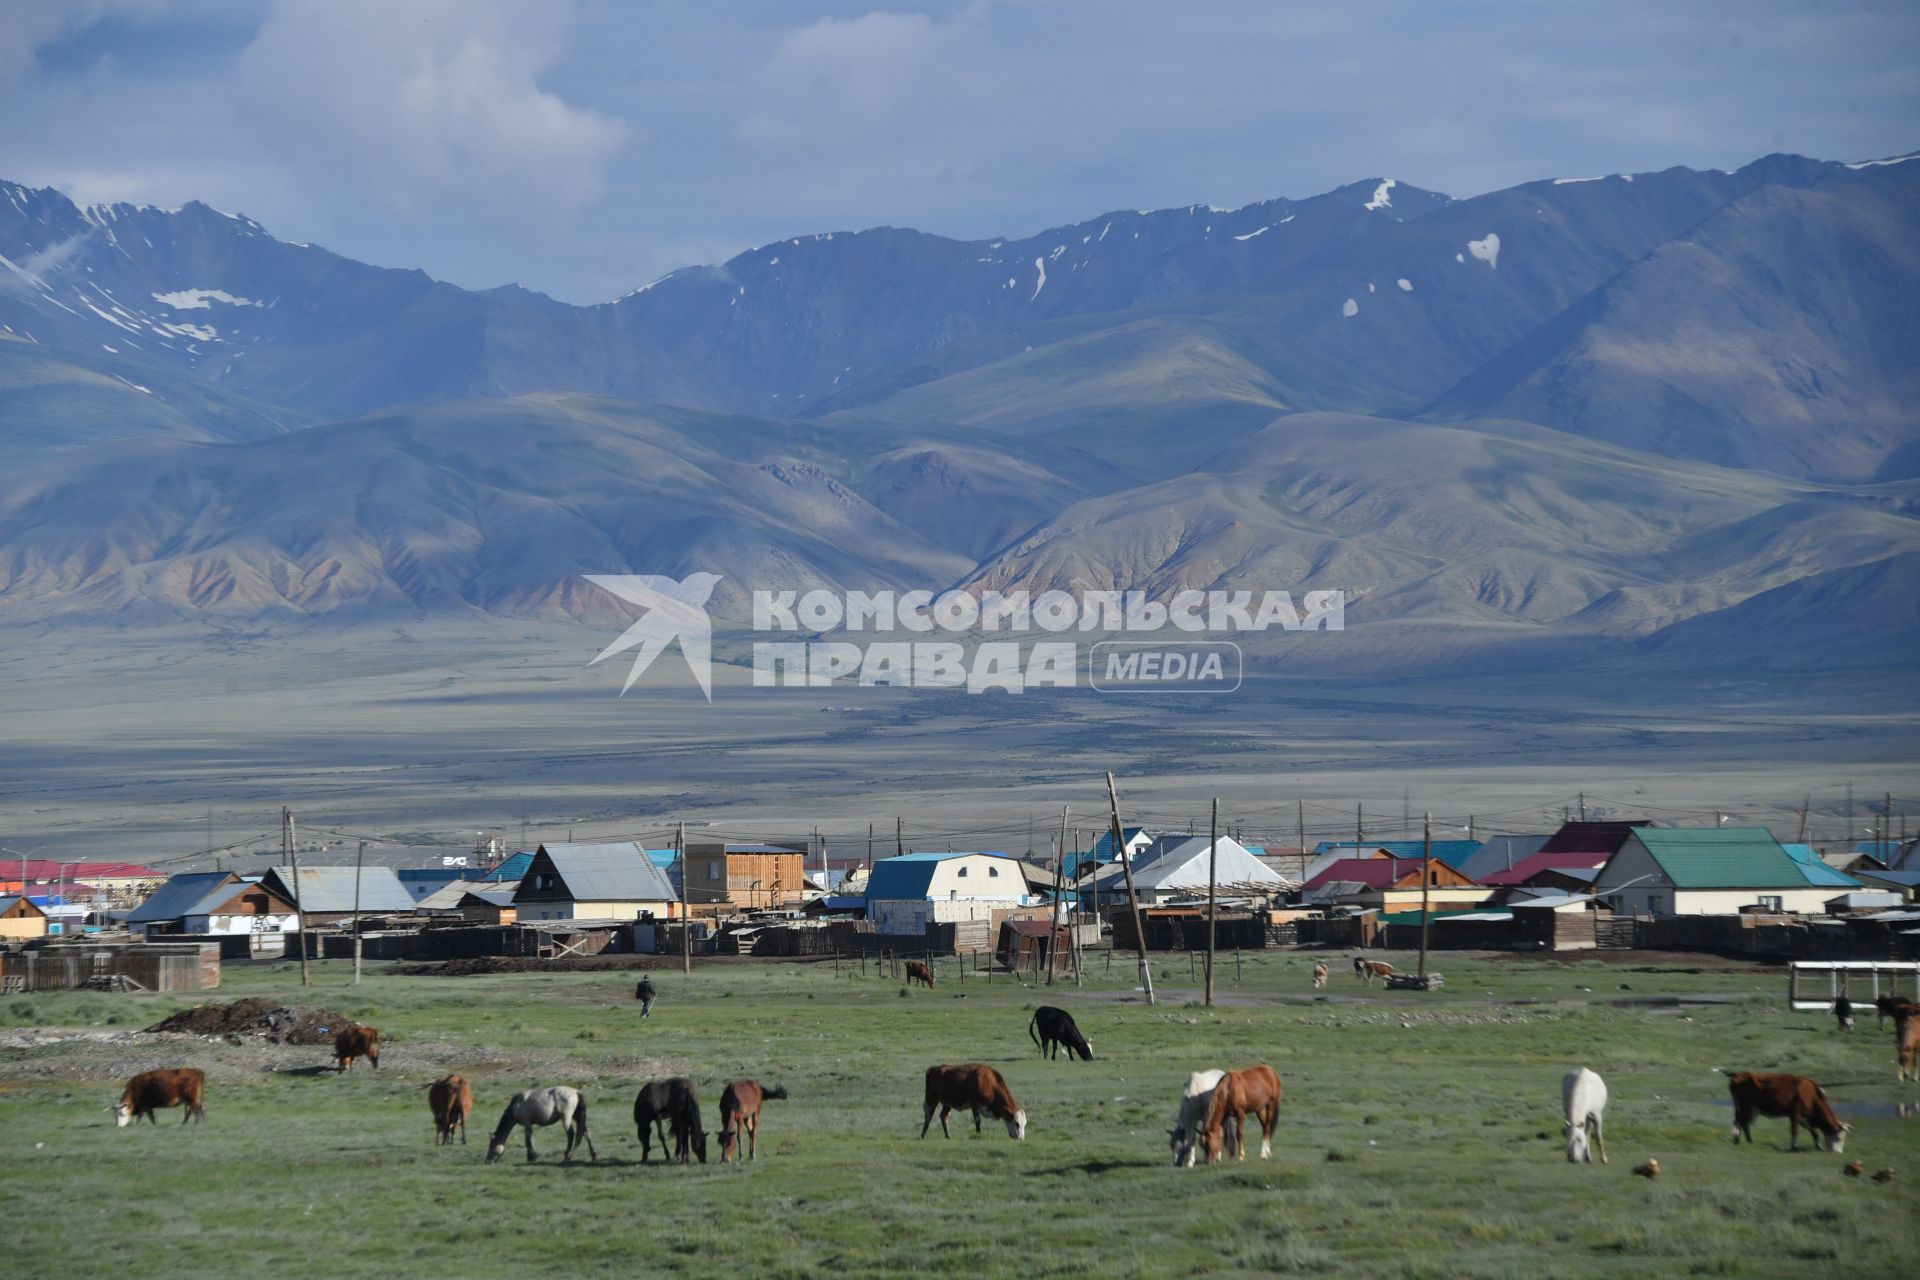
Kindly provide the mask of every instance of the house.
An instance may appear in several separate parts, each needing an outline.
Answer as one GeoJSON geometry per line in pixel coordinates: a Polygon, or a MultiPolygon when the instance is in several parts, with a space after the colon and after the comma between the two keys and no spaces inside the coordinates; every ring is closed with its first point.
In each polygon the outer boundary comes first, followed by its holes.
{"type": "MultiPolygon", "coordinates": [[[[1352,905],[1379,909],[1383,915],[1421,911],[1423,899],[1422,859],[1359,857],[1334,863],[1302,887],[1303,899],[1311,903],[1352,905]]],[[[1425,888],[1424,899],[1435,912],[1475,907],[1486,901],[1490,892],[1447,863],[1434,859],[1431,864],[1431,879],[1425,888]]]]}
{"type": "Polygon", "coordinates": [[[299,921],[294,905],[276,888],[230,871],[177,874],[158,887],[125,918],[129,931],[150,937],[179,934],[241,935],[256,934],[283,934],[297,930],[299,921]]]}
{"type": "MultiPolygon", "coordinates": [[[[1135,893],[1143,906],[1204,900],[1208,891],[1211,843],[1206,836],[1175,835],[1156,838],[1130,858],[1135,893]]],[[[1264,897],[1284,892],[1291,885],[1231,837],[1221,837],[1212,873],[1218,897],[1264,897]]],[[[1100,905],[1115,905],[1128,900],[1124,868],[1117,864],[1097,872],[1092,887],[1093,900],[1100,905]]]]}
{"type": "Polygon", "coordinates": [[[539,845],[512,899],[521,923],[548,920],[634,920],[648,914],[663,920],[670,915],[675,898],[668,881],[635,841],[607,843],[556,843],[539,845]]]}
{"type": "Polygon", "coordinates": [[[518,885],[525,875],[530,866],[535,855],[534,851],[518,851],[504,859],[501,863],[479,876],[482,882],[495,884],[518,885]]]}
{"type": "Polygon", "coordinates": [[[1680,828],[1635,827],[1594,880],[1593,892],[1619,913],[1662,915],[1734,914],[1755,907],[1782,912],[1821,913],[1837,887],[1858,888],[1858,882],[1822,864],[1818,870],[1793,858],[1766,827],[1680,828]],[[1832,877],[1842,877],[1844,886],[1822,883],[1832,877]]]}
{"type": "Polygon", "coordinates": [[[1835,867],[1827,860],[1817,853],[1811,845],[1803,843],[1785,843],[1781,846],[1792,860],[1799,866],[1801,874],[1807,879],[1808,883],[1833,889],[1857,889],[1861,887],[1860,881],[1844,869],[1835,867]]]}
{"type": "Polygon", "coordinates": [[[1863,870],[1853,872],[1854,877],[1864,886],[1870,889],[1890,890],[1902,894],[1908,902],[1920,895],[1920,870],[1905,871],[1885,870],[1863,870]]]}
{"type": "MultiPolygon", "coordinates": [[[[1106,829],[1096,838],[1089,852],[1083,853],[1078,850],[1065,854],[1063,860],[1065,876],[1075,879],[1081,878],[1090,870],[1117,862],[1111,829],[1106,829]]],[[[1154,835],[1142,826],[1122,827],[1122,840],[1119,846],[1125,857],[1132,858],[1154,841],[1154,835]]]]}
{"type": "Polygon", "coordinates": [[[1552,836],[1548,834],[1490,836],[1483,841],[1475,852],[1456,865],[1458,870],[1480,883],[1486,883],[1489,875],[1514,868],[1524,859],[1540,851],[1552,836]]]}
{"type": "Polygon", "coordinates": [[[1422,839],[1361,842],[1339,841],[1324,841],[1315,847],[1316,857],[1336,852],[1345,857],[1353,857],[1373,849],[1396,858],[1421,858],[1430,849],[1432,857],[1457,869],[1481,848],[1480,841],[1468,839],[1434,839],[1430,843],[1422,839]]]}
{"type": "Polygon", "coordinates": [[[306,927],[311,927],[351,920],[357,908],[360,915],[413,914],[416,899],[402,884],[392,867],[371,865],[357,869],[350,866],[301,867],[297,880],[290,867],[273,867],[260,876],[260,885],[295,905],[306,927]]]}
{"type": "Polygon", "coordinates": [[[54,895],[69,902],[103,897],[120,902],[135,902],[167,879],[166,873],[142,865],[116,861],[69,861],[29,858],[21,859],[0,857],[0,892],[33,896],[54,895]]]}
{"type": "Polygon", "coordinates": [[[686,900],[691,904],[726,904],[750,909],[776,907],[803,901],[811,886],[805,875],[806,847],[803,841],[790,844],[746,843],[689,843],[684,854],[686,900]]]}
{"type": "Polygon", "coordinates": [[[923,934],[929,924],[993,919],[995,912],[1035,904],[1018,859],[997,852],[910,853],[876,861],[868,877],[866,895],[868,916],[877,934],[923,934]]]}
{"type": "Polygon", "coordinates": [[[24,939],[46,937],[48,932],[48,914],[27,897],[15,895],[0,898],[0,939],[24,939]]]}
{"type": "Polygon", "coordinates": [[[471,882],[478,879],[479,873],[459,867],[444,868],[401,868],[396,871],[396,876],[416,905],[436,894],[447,885],[463,881],[471,882]]]}
{"type": "Polygon", "coordinates": [[[1582,889],[1591,884],[1599,868],[1611,857],[1611,852],[1592,851],[1555,853],[1541,852],[1524,857],[1510,869],[1493,871],[1480,878],[1480,883],[1490,886],[1512,886],[1529,885],[1567,889],[1582,889]]]}

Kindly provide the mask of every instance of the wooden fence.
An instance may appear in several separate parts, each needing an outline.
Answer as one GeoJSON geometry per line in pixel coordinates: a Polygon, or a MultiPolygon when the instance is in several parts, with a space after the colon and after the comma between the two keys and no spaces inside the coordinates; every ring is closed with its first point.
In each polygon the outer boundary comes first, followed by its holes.
{"type": "Polygon", "coordinates": [[[72,990],[92,987],[162,992],[216,989],[220,981],[220,946],[216,941],[196,942],[89,944],[56,944],[0,957],[0,992],[9,993],[72,990]]]}

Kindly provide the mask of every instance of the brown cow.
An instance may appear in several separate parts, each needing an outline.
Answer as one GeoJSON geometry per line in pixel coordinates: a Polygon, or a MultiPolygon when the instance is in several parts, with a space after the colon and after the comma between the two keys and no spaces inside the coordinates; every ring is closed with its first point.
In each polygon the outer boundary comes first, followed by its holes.
{"type": "Polygon", "coordinates": [[[1021,1141],[1026,1135],[1027,1117],[1012,1096],[1004,1079],[997,1070],[982,1064],[930,1066],[926,1072],[922,1140],[926,1136],[936,1109],[939,1109],[943,1135],[949,1137],[948,1115],[955,1110],[970,1110],[975,1121],[977,1134],[981,1131],[983,1113],[990,1114],[1004,1122],[1010,1137],[1021,1141]]]}
{"type": "Polygon", "coordinates": [[[204,1121],[203,1099],[205,1079],[203,1071],[192,1068],[175,1068],[144,1072],[129,1079],[119,1104],[110,1109],[115,1113],[117,1127],[123,1127],[143,1116],[157,1126],[156,1110],[184,1104],[183,1125],[189,1121],[204,1121]]]}
{"type": "Polygon", "coordinates": [[[738,1147],[740,1136],[744,1131],[747,1144],[746,1160],[756,1159],[758,1118],[762,1102],[767,1099],[786,1099],[788,1095],[784,1087],[763,1088],[754,1080],[744,1079],[730,1083],[724,1090],[719,1103],[723,1127],[717,1134],[721,1148],[720,1161],[725,1164],[738,1147]]]}
{"type": "Polygon", "coordinates": [[[339,1065],[338,1070],[343,1073],[351,1068],[355,1058],[364,1056],[376,1070],[379,1065],[379,1032],[373,1028],[355,1024],[341,1029],[335,1034],[334,1053],[339,1065]]]}
{"type": "Polygon", "coordinates": [[[1824,1145],[1836,1154],[1842,1152],[1850,1127],[1839,1121],[1822,1089],[1812,1079],[1786,1074],[1761,1074],[1741,1072],[1730,1075],[1729,1086],[1735,1111],[1732,1140],[1737,1146],[1743,1135],[1751,1145],[1751,1122],[1756,1114],[1788,1118],[1790,1123],[1790,1150],[1796,1150],[1798,1130],[1804,1124],[1813,1136],[1816,1149],[1824,1145]]]}
{"type": "Polygon", "coordinates": [[[1312,972],[1312,984],[1315,989],[1325,989],[1329,976],[1329,967],[1323,962],[1314,964],[1312,972]]]}
{"type": "Polygon", "coordinates": [[[429,1104],[435,1119],[437,1134],[436,1145],[452,1145],[455,1127],[458,1127],[461,1145],[466,1145],[466,1119],[472,1112],[474,1104],[469,1082],[464,1076],[453,1074],[434,1081],[429,1087],[429,1104]]]}
{"type": "Polygon", "coordinates": [[[930,965],[924,962],[908,961],[905,966],[906,980],[909,985],[917,981],[922,983],[930,989],[935,988],[935,979],[930,965]]]}
{"type": "Polygon", "coordinates": [[[1254,1113],[1262,1126],[1261,1159],[1271,1158],[1271,1143],[1277,1121],[1282,1093],[1280,1081],[1270,1066],[1260,1064],[1225,1073],[1215,1089],[1201,1138],[1207,1164],[1217,1162],[1224,1142],[1230,1142],[1240,1161],[1245,1159],[1244,1115],[1254,1113]],[[1230,1123],[1233,1131],[1230,1137],[1225,1132],[1230,1123]]]}

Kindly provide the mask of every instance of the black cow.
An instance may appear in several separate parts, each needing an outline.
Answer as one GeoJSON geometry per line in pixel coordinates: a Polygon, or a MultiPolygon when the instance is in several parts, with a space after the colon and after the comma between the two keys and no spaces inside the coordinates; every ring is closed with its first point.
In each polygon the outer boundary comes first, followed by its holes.
{"type": "Polygon", "coordinates": [[[638,1092],[634,1107],[634,1117],[638,1137],[643,1149],[643,1164],[649,1159],[652,1135],[657,1128],[664,1155],[671,1162],[687,1163],[690,1149],[703,1165],[707,1160],[706,1138],[702,1125],[697,1091],[692,1081],[684,1076],[648,1082],[638,1092]],[[667,1143],[669,1129],[674,1140],[674,1153],[668,1156],[667,1143]]]}
{"type": "Polygon", "coordinates": [[[1090,1042],[1082,1035],[1070,1014],[1061,1009],[1049,1006],[1042,1006],[1037,1009],[1029,1026],[1029,1035],[1041,1049],[1043,1056],[1057,1058],[1060,1046],[1064,1045],[1069,1051],[1069,1058],[1076,1054],[1084,1061],[1094,1060],[1090,1042]]]}

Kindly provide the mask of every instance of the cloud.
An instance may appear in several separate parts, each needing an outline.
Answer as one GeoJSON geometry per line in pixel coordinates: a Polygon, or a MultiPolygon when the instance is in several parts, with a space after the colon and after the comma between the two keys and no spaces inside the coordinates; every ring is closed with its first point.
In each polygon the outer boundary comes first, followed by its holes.
{"type": "Polygon", "coordinates": [[[420,0],[401,6],[378,0],[332,0],[324,5],[279,0],[239,62],[241,92],[282,140],[315,148],[321,156],[370,188],[385,205],[407,214],[429,214],[445,200],[465,201],[524,222],[571,217],[601,197],[607,166],[631,136],[625,123],[573,105],[539,87],[538,76],[559,58],[571,13],[561,4],[518,5],[507,0],[420,0]]]}
{"type": "Polygon", "coordinates": [[[29,296],[48,287],[44,278],[47,274],[59,271],[83,246],[92,233],[84,232],[53,243],[27,256],[15,265],[13,271],[0,273],[0,291],[29,296]]]}

